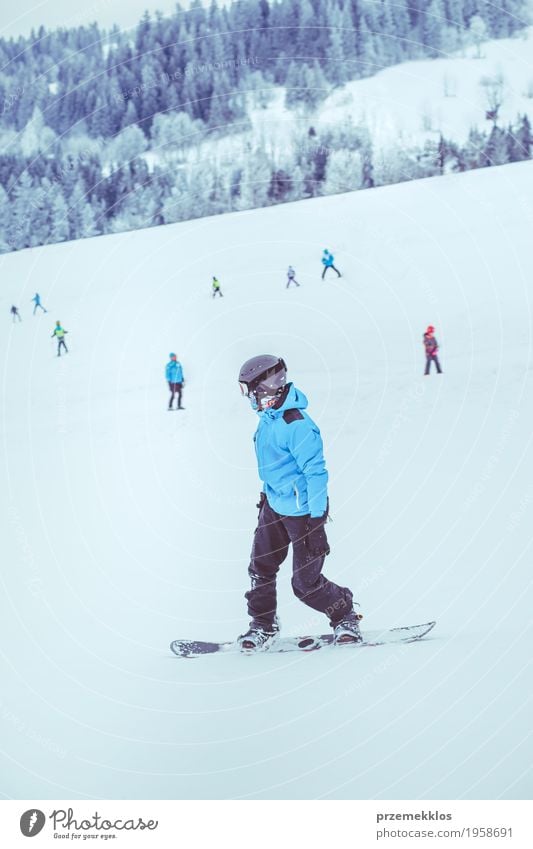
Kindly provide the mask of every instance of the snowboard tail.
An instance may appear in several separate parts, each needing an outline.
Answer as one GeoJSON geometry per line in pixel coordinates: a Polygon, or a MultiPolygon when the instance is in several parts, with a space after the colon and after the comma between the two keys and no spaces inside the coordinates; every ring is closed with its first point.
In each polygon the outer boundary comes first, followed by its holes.
{"type": "Polygon", "coordinates": [[[400,643],[406,643],[418,641],[430,632],[437,622],[433,621],[424,624],[380,630],[362,631],[363,641],[358,643],[346,643],[335,646],[333,633],[292,637],[279,637],[263,651],[243,651],[238,641],[224,642],[213,642],[190,640],[174,640],[170,645],[171,651],[177,656],[183,658],[191,658],[209,654],[224,653],[252,654],[265,653],[280,653],[292,651],[301,651],[308,652],[327,648],[344,649],[348,647],[355,648],[400,643]]]}

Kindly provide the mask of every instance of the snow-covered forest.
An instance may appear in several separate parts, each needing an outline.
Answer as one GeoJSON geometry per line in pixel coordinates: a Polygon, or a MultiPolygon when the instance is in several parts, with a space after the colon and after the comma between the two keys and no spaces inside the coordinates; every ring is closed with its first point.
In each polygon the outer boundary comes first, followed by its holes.
{"type": "Polygon", "coordinates": [[[47,32],[43,27],[28,38],[0,40],[0,250],[5,251],[245,209],[530,158],[533,143],[529,117],[523,113],[505,123],[498,119],[505,81],[497,75],[484,79],[487,127],[472,126],[468,139],[448,138],[440,132],[407,149],[401,139],[385,158],[376,154],[374,134],[368,124],[347,114],[333,126],[321,126],[318,118],[321,105],[346,84],[402,62],[448,56],[468,48],[481,58],[485,39],[504,39],[518,34],[528,22],[524,0],[511,0],[497,6],[476,1],[434,0],[415,3],[385,1],[377,5],[356,0],[321,3],[308,0],[241,0],[224,6],[195,4],[168,17],[145,15],[134,31],[100,30],[96,24],[47,32]],[[283,107],[298,118],[286,145],[276,137],[275,116],[257,134],[255,116],[269,107],[283,92],[283,107]]]}

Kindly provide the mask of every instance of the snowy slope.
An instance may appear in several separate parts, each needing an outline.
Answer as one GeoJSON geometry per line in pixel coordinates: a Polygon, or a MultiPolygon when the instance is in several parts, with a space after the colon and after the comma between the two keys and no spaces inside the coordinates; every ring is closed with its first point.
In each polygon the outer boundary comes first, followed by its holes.
{"type": "MultiPolygon", "coordinates": [[[[3,795],[11,798],[191,798],[528,798],[528,709],[526,681],[533,491],[531,484],[531,319],[533,162],[516,165],[15,253],[1,256],[2,480],[3,563],[0,626],[3,795]],[[231,656],[186,662],[169,655],[168,642],[175,637],[232,638],[247,625],[243,597],[258,488],[252,445],[255,417],[237,389],[236,374],[243,359],[262,351],[283,353],[323,432],[331,478],[328,575],[353,587],[369,628],[439,620],[433,638],[413,646],[252,657],[231,656]],[[185,412],[169,414],[163,370],[169,350],[177,351],[186,371],[185,412]],[[445,374],[423,379],[422,331],[430,320],[437,328],[445,374]],[[345,276],[320,282],[319,258],[324,247],[332,249],[345,276]],[[57,360],[50,336],[56,318],[69,330],[70,356],[57,360]],[[32,318],[30,299],[37,288],[51,312],[32,318]],[[284,271],[293,262],[303,286],[286,292],[284,271]],[[211,274],[220,278],[225,299],[210,299],[211,274]],[[8,324],[11,302],[21,305],[23,324],[8,324]]],[[[292,599],[288,562],[280,577],[281,618],[288,633],[324,628],[323,619],[292,599]]]]}

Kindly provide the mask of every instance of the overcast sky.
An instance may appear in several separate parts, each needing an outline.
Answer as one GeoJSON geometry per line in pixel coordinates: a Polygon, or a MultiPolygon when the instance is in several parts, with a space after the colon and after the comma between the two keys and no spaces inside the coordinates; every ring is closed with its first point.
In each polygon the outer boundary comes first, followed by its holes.
{"type": "MultiPolygon", "coordinates": [[[[123,29],[136,25],[146,8],[152,13],[159,9],[165,14],[173,13],[177,0],[84,0],[30,0],[16,0],[12,2],[0,0],[0,37],[6,37],[22,35],[29,35],[32,28],[37,29],[41,24],[50,29],[62,26],[70,27],[95,21],[108,30],[115,22],[123,29]]],[[[182,6],[187,7],[188,2],[181,2],[182,6]]]]}

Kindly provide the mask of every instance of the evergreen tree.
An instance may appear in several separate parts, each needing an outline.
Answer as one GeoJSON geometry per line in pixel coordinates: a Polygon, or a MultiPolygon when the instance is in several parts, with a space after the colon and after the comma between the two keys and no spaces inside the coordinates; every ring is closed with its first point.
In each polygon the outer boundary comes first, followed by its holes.
{"type": "Polygon", "coordinates": [[[10,217],[11,212],[9,199],[7,193],[1,184],[0,187],[0,254],[10,251],[12,248],[8,241],[8,233],[10,217]]]}
{"type": "Polygon", "coordinates": [[[494,125],[483,151],[482,163],[486,166],[501,165],[508,162],[508,147],[507,132],[494,125]]]}
{"type": "Polygon", "coordinates": [[[157,198],[150,181],[146,183],[137,183],[135,186],[123,200],[120,208],[112,218],[110,224],[110,232],[124,232],[136,229],[151,227],[156,223],[156,214],[158,207],[157,198]]]}
{"type": "Polygon", "coordinates": [[[237,208],[241,210],[264,207],[268,205],[269,193],[272,176],[272,167],[263,151],[257,148],[254,152],[250,151],[250,155],[246,157],[242,169],[239,188],[239,196],[237,204],[237,208]]]}
{"type": "Polygon", "coordinates": [[[29,234],[29,246],[32,247],[46,244],[50,241],[50,237],[52,229],[51,206],[49,195],[52,185],[46,177],[41,184],[34,187],[31,197],[30,205],[27,211],[27,215],[30,221],[29,234]]]}
{"type": "Polygon", "coordinates": [[[172,190],[171,194],[164,199],[162,209],[162,214],[165,225],[185,220],[186,216],[186,206],[188,206],[188,188],[183,178],[180,178],[172,190]]]}
{"type": "Polygon", "coordinates": [[[282,168],[279,168],[272,172],[271,180],[268,192],[269,199],[274,203],[280,203],[287,199],[291,192],[293,186],[290,174],[282,168]]]}
{"type": "Polygon", "coordinates": [[[31,246],[31,216],[27,214],[32,202],[33,190],[33,182],[28,174],[25,170],[20,176],[13,188],[11,193],[10,212],[9,220],[6,227],[6,240],[13,250],[18,250],[31,246]]]}
{"type": "Polygon", "coordinates": [[[471,43],[475,45],[477,58],[481,58],[482,55],[481,48],[482,43],[487,39],[488,35],[487,27],[484,20],[478,15],[474,15],[470,22],[469,31],[469,38],[471,43]]]}
{"type": "Polygon", "coordinates": [[[421,15],[421,36],[423,44],[430,49],[430,55],[438,55],[442,45],[442,37],[444,29],[445,15],[444,8],[441,0],[431,0],[426,9],[424,9],[421,15]]]}
{"type": "Polygon", "coordinates": [[[324,75],[316,60],[312,65],[292,63],[287,80],[286,104],[289,108],[298,106],[307,111],[312,111],[328,93],[328,86],[324,75]]]}
{"type": "Polygon", "coordinates": [[[130,162],[146,150],[148,144],[145,136],[138,126],[134,125],[123,129],[116,137],[113,142],[109,145],[107,153],[110,161],[116,163],[125,163],[130,162]]]}
{"type": "Polygon", "coordinates": [[[68,203],[67,218],[69,226],[69,238],[74,239],[91,237],[97,235],[99,231],[95,218],[94,211],[91,205],[88,201],[84,187],[80,181],[77,181],[68,199],[68,203]]]}
{"type": "Polygon", "coordinates": [[[528,116],[524,114],[521,119],[513,136],[514,141],[513,150],[513,158],[509,161],[519,161],[531,158],[533,151],[533,137],[531,125],[528,116]]]}
{"type": "Polygon", "coordinates": [[[67,240],[69,236],[68,208],[60,185],[54,184],[50,190],[51,221],[50,242],[55,243],[67,240]]]}
{"type": "Polygon", "coordinates": [[[43,115],[41,109],[36,106],[33,112],[32,118],[26,126],[20,137],[20,150],[23,156],[29,158],[34,156],[40,151],[44,151],[49,154],[53,152],[53,146],[57,137],[55,132],[50,128],[45,125],[43,115]]]}
{"type": "Polygon", "coordinates": [[[331,153],[328,160],[326,178],[323,189],[323,193],[327,195],[343,192],[353,191],[361,188],[363,184],[362,161],[361,155],[358,151],[344,150],[338,150],[331,153]]]}
{"type": "Polygon", "coordinates": [[[470,170],[478,168],[483,164],[483,153],[487,139],[486,135],[476,128],[472,128],[469,133],[468,139],[466,144],[463,148],[461,154],[461,166],[458,170],[470,170]]]}
{"type": "Polygon", "coordinates": [[[182,158],[186,149],[193,145],[197,145],[201,141],[205,128],[203,122],[192,120],[186,112],[159,114],[155,117],[151,130],[152,148],[166,156],[171,158],[175,156],[182,158]]]}
{"type": "Polygon", "coordinates": [[[345,61],[343,25],[345,22],[341,8],[332,0],[327,5],[327,18],[329,26],[329,45],[327,57],[328,61],[326,67],[327,78],[336,85],[342,85],[349,77],[349,71],[345,61]]]}

